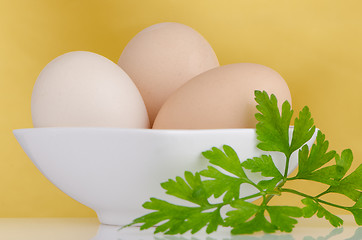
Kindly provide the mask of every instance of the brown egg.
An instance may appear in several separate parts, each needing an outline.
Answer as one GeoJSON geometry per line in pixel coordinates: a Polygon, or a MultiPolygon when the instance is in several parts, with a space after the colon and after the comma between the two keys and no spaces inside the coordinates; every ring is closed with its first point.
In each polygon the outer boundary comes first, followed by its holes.
{"type": "Polygon", "coordinates": [[[165,103],[160,110],[152,128],[157,129],[200,129],[245,128],[255,128],[256,122],[254,115],[257,111],[255,106],[254,93],[255,90],[264,90],[271,94],[275,94],[278,99],[279,109],[283,101],[288,100],[291,104],[291,95],[287,84],[281,76],[273,70],[263,65],[248,63],[237,63],[212,69],[197,76],[189,81],[176,91],[165,103]]]}
{"type": "Polygon", "coordinates": [[[131,78],[138,88],[144,100],[149,116],[151,126],[161,106],[172,93],[187,81],[195,76],[212,68],[219,66],[217,58],[213,50],[207,41],[197,32],[190,27],[177,23],[167,22],[169,23],[162,23],[151,26],[138,33],[127,45],[121,55],[118,64],[131,78]]]}

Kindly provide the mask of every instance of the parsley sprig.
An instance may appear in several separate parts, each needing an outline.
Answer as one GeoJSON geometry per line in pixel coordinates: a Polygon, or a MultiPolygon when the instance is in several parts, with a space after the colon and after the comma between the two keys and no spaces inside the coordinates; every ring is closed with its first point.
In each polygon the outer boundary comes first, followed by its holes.
{"type": "Polygon", "coordinates": [[[136,224],[141,224],[141,230],[156,226],[155,233],[162,232],[166,234],[182,234],[189,231],[194,234],[205,227],[208,234],[216,231],[219,226],[231,227],[231,234],[248,234],[260,231],[271,233],[276,231],[291,232],[300,217],[309,218],[316,214],[320,218],[325,218],[335,227],[342,226],[343,220],[326,209],[325,205],[346,210],[352,213],[358,225],[362,225],[362,165],[347,176],[345,176],[351,165],[353,158],[352,151],[348,148],[339,155],[334,151],[328,151],[329,142],[325,140],[325,135],[318,130],[316,141],[310,150],[306,143],[312,137],[316,130],[313,119],[308,107],[304,107],[294,121],[294,129],[290,139],[289,132],[293,111],[289,103],[285,100],[280,113],[275,95],[269,96],[266,92],[255,91],[255,97],[258,112],[255,116],[258,121],[256,128],[259,149],[266,151],[276,151],[284,154],[286,161],[284,173],[279,172],[270,155],[264,155],[252,158],[241,162],[236,153],[230,146],[225,145],[220,149],[215,147],[202,153],[205,158],[209,160],[210,165],[204,170],[194,173],[186,171],[183,178],[179,176],[161,184],[168,194],[192,203],[194,207],[176,205],[157,198],[152,198],[142,206],[153,211],[134,220],[129,226],[136,224]],[[328,185],[327,190],[315,196],[309,195],[283,186],[289,181],[295,181],[303,179],[322,183],[328,185]],[[286,192],[301,196],[304,207],[267,205],[272,197],[281,195],[286,192]],[[356,203],[352,206],[342,206],[324,200],[320,198],[329,193],[337,193],[345,195],[356,203]],[[292,153],[299,151],[298,159],[299,163],[297,175],[288,178],[289,162],[292,153]],[[240,197],[240,188],[241,184],[249,184],[257,189],[257,193],[244,197],[240,197]],[[256,183],[249,179],[245,173],[245,169],[256,172],[270,179],[260,181],[256,183]],[[247,201],[256,197],[263,197],[260,204],[251,203],[247,201]],[[222,217],[221,209],[227,205],[232,208],[222,217]],[[221,202],[213,204],[209,201],[212,196],[221,202]],[[334,159],[336,164],[325,165],[334,159]]]}

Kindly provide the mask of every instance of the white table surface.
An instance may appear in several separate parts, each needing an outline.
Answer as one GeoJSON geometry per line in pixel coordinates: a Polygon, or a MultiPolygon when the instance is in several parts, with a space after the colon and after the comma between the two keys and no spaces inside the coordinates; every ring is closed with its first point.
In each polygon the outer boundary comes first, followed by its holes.
{"type": "Polygon", "coordinates": [[[344,239],[353,240],[362,240],[362,227],[358,227],[354,221],[352,216],[341,216],[345,222],[343,228],[333,228],[323,219],[314,218],[308,219],[301,219],[292,233],[288,233],[266,234],[260,233],[252,235],[231,236],[228,229],[220,229],[218,232],[208,235],[203,232],[192,235],[188,234],[180,236],[168,236],[160,234],[154,235],[152,231],[141,231],[136,227],[129,228],[119,231],[119,227],[115,226],[101,225],[96,218],[0,218],[0,240],[7,240],[64,240],[159,240],[254,240],[340,240],[344,239]]]}

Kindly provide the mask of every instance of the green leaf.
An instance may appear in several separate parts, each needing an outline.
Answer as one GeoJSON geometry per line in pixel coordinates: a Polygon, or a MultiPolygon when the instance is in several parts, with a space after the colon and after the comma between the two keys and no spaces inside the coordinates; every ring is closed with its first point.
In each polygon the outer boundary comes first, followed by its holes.
{"type": "Polygon", "coordinates": [[[144,208],[152,210],[157,210],[156,212],[152,212],[134,220],[132,224],[142,223],[141,230],[149,228],[157,224],[162,223],[155,228],[155,233],[161,232],[165,232],[165,234],[182,234],[188,231],[191,231],[191,233],[195,233],[204,227],[207,226],[206,232],[209,233],[216,231],[218,226],[224,224],[222,218],[220,214],[220,209],[218,208],[211,212],[203,212],[203,209],[200,207],[187,207],[171,204],[165,201],[154,198],[151,198],[151,202],[146,202],[143,206],[144,208]]]}
{"type": "Polygon", "coordinates": [[[205,206],[209,205],[208,200],[209,196],[206,191],[201,181],[199,172],[194,175],[190,172],[186,171],[185,176],[186,181],[180,177],[176,177],[176,180],[169,179],[167,182],[161,183],[161,187],[165,189],[167,194],[175,196],[175,197],[183,199],[201,206],[205,206]]]}
{"type": "Polygon", "coordinates": [[[316,141],[316,143],[312,145],[311,151],[307,159],[301,159],[302,161],[302,168],[300,170],[301,173],[306,172],[311,172],[319,168],[330,161],[331,160],[335,157],[335,151],[331,151],[327,152],[329,146],[329,142],[325,140],[325,135],[320,131],[318,131],[316,141]]]}
{"type": "Polygon", "coordinates": [[[333,166],[329,166],[316,170],[312,172],[307,175],[304,175],[303,178],[307,180],[310,180],[323,183],[330,185],[334,185],[338,184],[336,180],[335,181],[336,171],[336,167],[334,164],[333,166]]]}
{"type": "Polygon", "coordinates": [[[314,135],[315,131],[314,121],[312,117],[308,107],[306,105],[299,114],[299,118],[296,118],[294,124],[293,134],[290,149],[291,153],[298,149],[308,141],[310,140],[313,135],[314,135]]]}
{"type": "Polygon", "coordinates": [[[191,230],[192,235],[193,234],[197,232],[203,228],[203,227],[207,226],[206,231],[208,234],[213,232],[217,230],[218,226],[224,224],[223,220],[220,214],[220,209],[216,209],[215,211],[209,212],[203,212],[199,214],[195,214],[190,216],[186,221],[182,222],[180,226],[177,230],[172,232],[168,232],[167,234],[173,234],[184,233],[191,230]]]}
{"type": "Polygon", "coordinates": [[[304,205],[307,205],[302,209],[303,211],[303,215],[305,218],[309,218],[313,216],[318,210],[318,205],[312,199],[308,198],[305,198],[301,200],[304,205]]]}
{"type": "Polygon", "coordinates": [[[263,155],[260,157],[255,157],[252,159],[248,159],[240,164],[247,169],[251,170],[251,172],[260,172],[263,176],[268,177],[283,178],[283,176],[279,171],[275,165],[271,156],[269,155],[263,155]]]}
{"type": "Polygon", "coordinates": [[[212,166],[208,166],[208,169],[200,172],[200,175],[205,176],[203,177],[213,178],[213,180],[204,180],[203,183],[205,189],[209,196],[214,195],[215,199],[219,197],[226,192],[223,199],[224,202],[229,202],[233,199],[238,199],[240,194],[240,185],[245,182],[243,179],[233,177],[222,173],[218,170],[212,166]]]}
{"type": "Polygon", "coordinates": [[[156,212],[152,212],[136,219],[133,221],[132,225],[138,223],[144,223],[141,225],[141,229],[147,229],[165,220],[170,219],[185,219],[189,216],[201,212],[201,208],[197,207],[187,207],[175,205],[159,199],[155,198],[150,198],[150,202],[146,202],[142,205],[146,209],[153,210],[157,210],[156,212]]]}
{"type": "Polygon", "coordinates": [[[296,176],[297,179],[303,179],[316,181],[331,185],[335,183],[334,179],[336,175],[336,171],[335,166],[331,167],[330,166],[320,169],[318,169],[334,158],[336,154],[335,151],[331,151],[327,152],[329,144],[328,141],[325,141],[325,135],[318,131],[317,135],[316,142],[312,147],[310,153],[308,146],[304,145],[299,151],[298,158],[299,163],[298,168],[298,172],[296,176]]]}
{"type": "Polygon", "coordinates": [[[360,226],[362,225],[362,195],[360,195],[360,196],[353,207],[349,209],[353,215],[357,224],[360,226]]]}
{"type": "Polygon", "coordinates": [[[348,197],[355,201],[356,201],[361,197],[362,185],[362,163],[356,170],[346,177],[339,181],[339,184],[336,186],[331,186],[328,190],[328,192],[333,192],[343,194],[348,197]]]}
{"type": "Polygon", "coordinates": [[[345,149],[340,156],[337,153],[335,157],[336,161],[336,180],[341,180],[344,176],[351,166],[353,159],[353,154],[351,150],[349,149],[345,149]]]}
{"type": "Polygon", "coordinates": [[[234,226],[235,224],[242,223],[246,221],[260,210],[260,206],[255,205],[255,204],[244,201],[240,199],[239,199],[234,201],[230,204],[230,206],[238,210],[232,210],[227,212],[226,215],[228,216],[225,220],[225,222],[227,226],[234,226]]]}
{"type": "Polygon", "coordinates": [[[290,155],[289,144],[289,127],[293,111],[288,101],[285,101],[282,106],[282,110],[281,115],[279,111],[276,97],[272,94],[269,99],[268,94],[264,91],[255,91],[255,99],[258,104],[257,107],[260,113],[255,114],[256,119],[259,121],[256,126],[257,139],[260,141],[258,148],[265,151],[278,151],[283,153],[286,155],[290,155]]]}
{"type": "Polygon", "coordinates": [[[267,180],[263,180],[259,181],[257,185],[259,188],[264,190],[271,194],[275,194],[280,195],[280,191],[277,189],[275,189],[276,185],[281,181],[281,178],[274,178],[267,180]]]}
{"type": "Polygon", "coordinates": [[[304,217],[310,217],[317,213],[317,217],[321,218],[323,217],[327,220],[329,221],[332,226],[337,227],[341,226],[343,224],[343,220],[337,216],[333,214],[320,205],[319,203],[314,200],[310,198],[306,198],[302,200],[303,201],[301,202],[307,206],[303,208],[304,217]]]}
{"type": "Polygon", "coordinates": [[[246,179],[247,179],[247,177],[240,163],[240,161],[236,153],[230,146],[226,145],[223,146],[223,151],[215,147],[212,148],[212,150],[206,151],[202,153],[204,157],[208,159],[210,163],[220,167],[229,172],[241,178],[246,179]]]}
{"type": "Polygon", "coordinates": [[[287,232],[291,232],[295,225],[298,221],[295,218],[303,216],[303,212],[301,208],[297,207],[287,206],[267,206],[266,209],[270,215],[271,223],[278,227],[279,230],[282,231],[287,232]]]}
{"type": "Polygon", "coordinates": [[[233,222],[229,225],[232,227],[231,233],[234,234],[251,234],[255,232],[262,231],[266,233],[274,233],[277,229],[278,231],[278,227],[271,223],[266,219],[264,215],[264,210],[257,212],[254,218],[253,217],[250,221],[244,222],[233,222]]]}
{"type": "Polygon", "coordinates": [[[357,224],[360,226],[362,225],[362,209],[352,209],[351,212],[353,215],[357,224]]]}
{"type": "Polygon", "coordinates": [[[217,231],[219,225],[223,226],[225,224],[223,219],[220,213],[220,208],[217,208],[216,210],[210,213],[208,213],[209,219],[206,231],[206,233],[210,234],[211,233],[215,231],[217,231]]]}
{"type": "Polygon", "coordinates": [[[251,172],[259,172],[263,175],[261,176],[269,177],[273,177],[272,179],[268,180],[263,180],[258,183],[258,186],[264,189],[270,190],[274,189],[278,182],[283,179],[283,176],[279,171],[275,165],[270,155],[263,155],[260,157],[255,157],[252,159],[248,159],[240,164],[245,168],[251,170],[251,172]]]}
{"type": "Polygon", "coordinates": [[[317,213],[317,216],[320,218],[324,217],[325,219],[329,221],[331,225],[335,227],[339,227],[343,225],[343,220],[337,216],[328,211],[324,208],[320,206],[320,207],[317,213]]]}
{"type": "Polygon", "coordinates": [[[354,208],[358,208],[358,209],[362,208],[362,194],[358,199],[353,207],[354,208]]]}

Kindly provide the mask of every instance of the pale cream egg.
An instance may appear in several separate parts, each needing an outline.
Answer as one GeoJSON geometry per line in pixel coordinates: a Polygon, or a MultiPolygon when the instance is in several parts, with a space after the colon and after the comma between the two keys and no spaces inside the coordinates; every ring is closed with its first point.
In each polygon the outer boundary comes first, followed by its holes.
{"type": "Polygon", "coordinates": [[[255,128],[256,124],[255,116],[256,110],[254,96],[254,90],[264,90],[271,94],[275,94],[278,100],[279,109],[283,101],[287,100],[291,103],[291,95],[286,82],[277,72],[263,65],[248,63],[237,63],[223,66],[210,70],[199,75],[189,81],[176,91],[164,104],[158,114],[153,126],[154,129],[202,129],[235,128],[255,128]]]}
{"type": "Polygon", "coordinates": [[[145,102],[149,115],[151,126],[162,105],[170,95],[186,82],[197,75],[208,70],[219,66],[218,60],[212,48],[206,40],[196,31],[190,27],[179,23],[167,22],[153,25],[139,32],[127,45],[119,58],[118,65],[122,67],[135,83],[139,90],[145,102]]]}
{"type": "Polygon", "coordinates": [[[130,128],[149,128],[149,121],[148,116],[144,102],[136,86],[126,73],[116,64],[104,57],[94,53],[81,51],[67,53],[56,58],[47,65],[42,71],[38,77],[34,86],[32,95],[31,104],[32,119],[34,127],[107,127],[130,128]]]}

